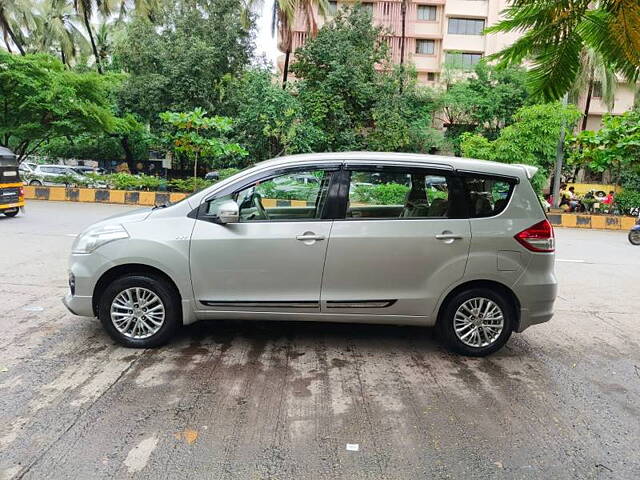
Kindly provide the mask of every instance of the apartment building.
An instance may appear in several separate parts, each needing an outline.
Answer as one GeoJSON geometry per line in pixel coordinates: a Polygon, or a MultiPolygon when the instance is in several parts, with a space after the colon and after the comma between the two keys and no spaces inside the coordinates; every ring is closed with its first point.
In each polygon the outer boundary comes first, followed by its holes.
{"type": "MultiPolygon", "coordinates": [[[[384,27],[389,33],[387,40],[390,46],[392,61],[400,63],[402,31],[402,10],[405,3],[405,30],[404,61],[415,65],[420,83],[438,86],[445,63],[470,68],[483,57],[498,52],[518,38],[518,33],[491,35],[481,35],[484,28],[499,22],[502,10],[508,5],[508,0],[404,0],[385,0],[381,1],[363,1],[362,5],[371,10],[374,23],[384,27]]],[[[600,98],[599,88],[595,88],[591,101],[587,125],[588,130],[599,128],[603,114],[607,112],[607,108],[600,98]]],[[[615,104],[611,113],[618,114],[633,108],[634,92],[628,85],[620,84],[616,92],[615,104]]],[[[299,13],[294,24],[292,51],[303,45],[308,36],[308,28],[303,16],[299,13]]],[[[343,5],[353,5],[353,1],[330,1],[330,8],[333,13],[343,5]]],[[[585,100],[584,95],[577,106],[584,110],[585,100]]],[[[327,20],[318,15],[319,27],[327,20]]],[[[278,65],[282,69],[283,63],[281,58],[278,65]]]]}

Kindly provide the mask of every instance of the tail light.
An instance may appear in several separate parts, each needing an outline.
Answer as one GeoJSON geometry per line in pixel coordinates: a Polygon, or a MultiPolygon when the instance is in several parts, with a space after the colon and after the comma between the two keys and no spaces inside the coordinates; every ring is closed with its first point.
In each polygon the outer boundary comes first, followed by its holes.
{"type": "Polygon", "coordinates": [[[24,188],[25,187],[21,186],[19,191],[19,195],[20,197],[24,197],[24,188]]]}
{"type": "Polygon", "coordinates": [[[546,219],[522,231],[513,237],[522,245],[529,250],[535,252],[555,252],[555,244],[554,231],[552,226],[547,219],[546,219]]]}

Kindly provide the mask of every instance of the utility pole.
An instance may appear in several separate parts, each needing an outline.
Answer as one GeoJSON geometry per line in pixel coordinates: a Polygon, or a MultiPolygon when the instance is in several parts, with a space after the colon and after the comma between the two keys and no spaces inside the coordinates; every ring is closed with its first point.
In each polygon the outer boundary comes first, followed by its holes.
{"type": "Polygon", "coordinates": [[[401,7],[401,42],[400,49],[401,47],[400,56],[400,65],[404,64],[405,40],[406,16],[406,0],[402,0],[401,7]]]}
{"type": "MultiPolygon", "coordinates": [[[[556,161],[554,175],[554,181],[552,186],[553,204],[553,208],[559,208],[560,200],[559,194],[560,188],[564,156],[564,145],[566,130],[566,121],[563,119],[557,146],[556,155],[556,161]]],[[[562,101],[563,109],[568,105],[568,92],[564,96],[562,101]]]]}

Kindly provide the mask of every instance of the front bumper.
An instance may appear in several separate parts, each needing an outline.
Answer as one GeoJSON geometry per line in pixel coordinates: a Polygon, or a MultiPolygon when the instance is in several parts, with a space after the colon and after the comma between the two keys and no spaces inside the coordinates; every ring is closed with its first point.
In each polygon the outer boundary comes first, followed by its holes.
{"type": "Polygon", "coordinates": [[[93,311],[92,298],[91,296],[80,296],[68,294],[62,298],[62,302],[71,313],[75,315],[82,316],[93,317],[95,316],[93,311]]]}

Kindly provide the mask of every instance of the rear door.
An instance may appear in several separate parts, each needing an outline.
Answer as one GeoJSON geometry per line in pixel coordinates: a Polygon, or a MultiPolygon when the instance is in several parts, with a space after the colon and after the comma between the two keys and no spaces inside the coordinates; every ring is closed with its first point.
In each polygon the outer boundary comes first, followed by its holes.
{"type": "Polygon", "coordinates": [[[347,164],[342,180],[343,217],[334,221],[328,248],[323,279],[321,305],[323,313],[381,315],[426,316],[431,315],[442,292],[464,275],[470,244],[470,224],[461,181],[452,171],[411,167],[367,167],[347,164]]]}

